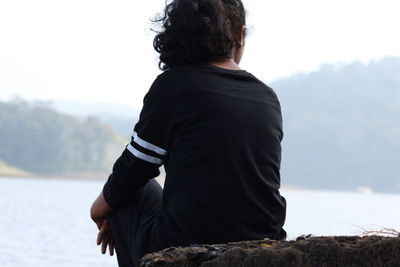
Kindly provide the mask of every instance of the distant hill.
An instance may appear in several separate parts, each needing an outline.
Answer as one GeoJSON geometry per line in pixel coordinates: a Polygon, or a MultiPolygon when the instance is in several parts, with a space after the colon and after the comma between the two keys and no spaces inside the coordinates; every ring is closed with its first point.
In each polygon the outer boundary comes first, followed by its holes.
{"type": "Polygon", "coordinates": [[[116,133],[122,136],[127,137],[131,136],[134,124],[138,121],[139,115],[140,110],[136,109],[136,108],[120,105],[105,103],[90,103],[86,102],[66,101],[62,101],[58,100],[56,101],[52,101],[48,103],[48,106],[60,112],[77,116],[84,117],[91,116],[97,118],[104,123],[111,126],[116,133]]]}
{"type": "Polygon", "coordinates": [[[282,179],[283,183],[316,188],[339,189],[346,189],[353,190],[360,186],[366,186],[378,191],[400,192],[400,58],[387,58],[380,61],[371,63],[367,65],[356,63],[340,66],[325,65],[318,71],[308,74],[299,74],[270,84],[276,91],[280,99],[283,111],[285,136],[283,146],[282,179]]]}
{"type": "Polygon", "coordinates": [[[110,126],[117,134],[122,136],[124,137],[128,137],[132,136],[133,129],[135,125],[139,118],[139,111],[136,113],[129,117],[125,117],[112,114],[108,113],[100,113],[95,115],[95,117],[99,119],[102,122],[110,126]]]}
{"type": "Polygon", "coordinates": [[[35,104],[22,101],[0,102],[0,159],[7,164],[29,172],[41,174],[59,175],[66,172],[96,172],[109,171],[113,163],[123,150],[126,140],[115,133],[110,126],[103,123],[94,117],[81,118],[63,114],[53,110],[43,105],[35,104]]]}

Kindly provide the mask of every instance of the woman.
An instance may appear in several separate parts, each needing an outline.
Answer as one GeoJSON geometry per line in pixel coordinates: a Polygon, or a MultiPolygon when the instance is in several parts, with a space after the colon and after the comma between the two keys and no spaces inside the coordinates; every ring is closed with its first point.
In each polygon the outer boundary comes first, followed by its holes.
{"type": "Polygon", "coordinates": [[[93,204],[91,214],[99,229],[98,244],[102,244],[103,254],[108,244],[111,255],[115,244],[119,266],[138,266],[139,260],[144,254],[172,246],[270,238],[279,240],[285,238],[286,234],[282,228],[285,218],[286,203],[279,193],[282,125],[279,101],[272,89],[238,66],[244,49],[245,24],[245,12],[241,0],[176,0],[167,5],[164,16],[160,20],[164,29],[154,38],[154,47],[160,54],[160,67],[164,72],[157,77],[144,99],[144,105],[130,143],[115,164],[112,172],[100,195],[93,204]],[[153,178],[158,176],[160,165],[165,165],[166,176],[163,190],[153,178]]]}

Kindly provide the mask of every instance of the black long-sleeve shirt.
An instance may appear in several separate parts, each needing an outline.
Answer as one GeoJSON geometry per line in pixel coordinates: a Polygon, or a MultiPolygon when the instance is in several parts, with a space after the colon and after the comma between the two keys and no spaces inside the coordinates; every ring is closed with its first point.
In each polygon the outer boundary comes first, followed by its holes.
{"type": "Polygon", "coordinates": [[[175,245],[187,245],[193,243],[216,243],[232,241],[268,238],[278,239],[282,237],[286,206],[285,199],[279,194],[280,180],[281,141],[283,136],[280,104],[274,91],[251,74],[243,70],[228,70],[206,64],[198,66],[179,67],[166,71],[157,77],[144,99],[144,105],[130,143],[115,164],[113,170],[103,190],[106,201],[114,209],[124,204],[135,189],[142,187],[150,179],[158,176],[160,166],[164,164],[166,172],[162,208],[155,224],[158,238],[156,242],[159,249],[175,245]]]}

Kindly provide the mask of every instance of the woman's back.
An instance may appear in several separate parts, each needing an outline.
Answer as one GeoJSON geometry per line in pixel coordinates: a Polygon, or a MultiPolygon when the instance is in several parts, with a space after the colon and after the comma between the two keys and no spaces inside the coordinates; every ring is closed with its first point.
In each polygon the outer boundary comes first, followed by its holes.
{"type": "MultiPolygon", "coordinates": [[[[169,129],[163,139],[168,141],[164,145],[167,149],[167,155],[164,162],[166,174],[163,196],[163,207],[155,226],[155,237],[157,249],[175,245],[187,245],[191,243],[218,243],[230,241],[270,238],[280,239],[285,216],[285,200],[278,193],[280,181],[279,175],[282,132],[282,123],[279,102],[273,90],[246,71],[222,69],[208,64],[173,68],[159,76],[146,98],[148,106],[158,106],[159,112],[142,110],[141,117],[154,122],[161,120],[159,124],[165,129],[169,129]],[[150,116],[163,113],[163,118],[150,116]]],[[[140,123],[134,128],[138,135],[158,144],[161,140],[152,139],[147,133],[158,131],[140,123]]]]}

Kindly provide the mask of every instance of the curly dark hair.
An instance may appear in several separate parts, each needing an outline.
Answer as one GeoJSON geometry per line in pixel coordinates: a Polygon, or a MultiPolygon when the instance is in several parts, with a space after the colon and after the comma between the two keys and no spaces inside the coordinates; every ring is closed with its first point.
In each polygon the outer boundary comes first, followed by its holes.
{"type": "Polygon", "coordinates": [[[165,10],[161,17],[154,20],[161,25],[161,31],[155,36],[153,44],[155,50],[160,53],[159,69],[164,70],[178,66],[200,64],[218,60],[231,58],[232,49],[241,47],[236,36],[245,23],[246,17],[246,13],[241,0],[174,0],[166,5],[165,10]]]}

